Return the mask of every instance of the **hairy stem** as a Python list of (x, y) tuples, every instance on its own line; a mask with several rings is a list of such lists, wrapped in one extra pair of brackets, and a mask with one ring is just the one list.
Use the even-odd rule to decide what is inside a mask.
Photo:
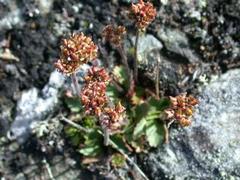
[(125, 67), (127, 71), (128, 76), (130, 79), (131, 75), (131, 72), (129, 67), (128, 62), (127, 56), (124, 50), (122, 45), (118, 47), (117, 50), (121, 57), (122, 63)]
[(123, 48), (123, 46), (121, 46), (117, 48), (118, 51), (121, 57), (122, 61), (122, 63), (125, 67), (127, 71), (127, 75), (129, 80), (128, 88), (129, 87), (127, 94), (128, 95), (130, 95), (131, 96), (134, 90), (135, 84), (134, 84), (132, 72), (129, 67), (128, 62), (127, 56)]
[(106, 50), (102, 47), (101, 43), (99, 41), (98, 46), (101, 54), (102, 54), (104, 61), (103, 59), (104, 65), (108, 70), (110, 67), (110, 65), (108, 60), (109, 58), (108, 59), (108, 54)]
[(137, 84), (138, 78), (138, 44), (140, 32), (138, 29), (136, 33), (135, 46), (135, 55), (133, 56), (135, 56), (133, 69), (134, 71), (134, 79)]
[[(149, 180), (147, 176), (145, 174), (135, 162), (120, 148), (119, 148), (117, 144), (115, 144), (109, 137), (109, 145), (110, 145), (125, 157), (130, 164), (130, 165), (134, 165), (133, 166), (136, 170), (137, 171), (138, 171), (145, 180)], [(74, 122), (73, 122), (70, 120), (62, 116), (61, 120), (78, 129), (86, 133), (87, 133), (91, 132), (89, 130)], [(102, 131), (98, 130), (97, 132), (103, 136), (104, 136), (104, 133)]]
[(169, 130), (166, 122), (164, 120), (163, 124), (164, 123), (163, 125), (164, 129), (164, 143), (167, 144), (169, 143)]
[(77, 78), (76, 73), (73, 73), (71, 76), (72, 82), (74, 86), (74, 90), (77, 96), (80, 96), (80, 90)]
[(107, 128), (106, 127), (104, 128), (103, 129), (104, 134), (103, 132), (104, 141), (104, 145), (107, 146), (109, 145), (109, 138), (110, 140), (109, 136), (109, 132)]

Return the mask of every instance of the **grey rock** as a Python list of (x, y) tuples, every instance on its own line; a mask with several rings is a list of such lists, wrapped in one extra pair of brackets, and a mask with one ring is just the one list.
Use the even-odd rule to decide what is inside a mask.
[[(189, 78), (187, 80), (191, 77), (186, 77), (185, 73), (184, 72), (184, 65), (180, 64), (174, 62), (169, 60), (168, 58), (161, 56), (160, 55), (159, 64), (159, 78), (161, 89), (168, 89), (173, 93), (178, 93), (174, 91), (177, 91), (179, 88), (180, 82), (184, 81), (185, 78)], [(157, 57), (160, 54), (156, 51), (150, 51), (152, 52), (148, 52), (147, 57), (145, 63), (140, 65), (140, 69), (144, 70), (146, 76), (154, 82), (156, 78), (155, 75), (156, 75)]]
[(15, 180), (26, 180), (26, 178), (24, 174), (23, 173), (19, 173), (19, 175), (18, 173), (14, 179)]
[(18, 25), (22, 26), (24, 23), (22, 16), (22, 14), (21, 9), (17, 7), (17, 5), (16, 1), (5, 1), (7, 2), (3, 2), (9, 9), (9, 11), (8, 12), (4, 12), (4, 14), (0, 19), (0, 29), (3, 30), (7, 30), (11, 29), (15, 26)]
[[(162, 49), (163, 46), (161, 42), (152, 35), (148, 34), (146, 35), (140, 35), (138, 43), (138, 55), (139, 63), (142, 64), (146, 64), (148, 60), (147, 57), (149, 53), (150, 52), (154, 50), (158, 50)], [(133, 44), (135, 41), (136, 37), (133, 37), (132, 40)]]
[(187, 128), (173, 128), (170, 132), (170, 144), (159, 147), (156, 151), (149, 154), (143, 158), (143, 168), (149, 173), (150, 178), (157, 179), (229, 179), (239, 179), (240, 175), (240, 137), (239, 139), (240, 129), (240, 70), (236, 69), (223, 74), (220, 78), (212, 82), (203, 89), (199, 96), (200, 102), (198, 106), (191, 126)]
[[(32, 132), (31, 125), (34, 125), (35, 122), (44, 120), (54, 112), (58, 108), (59, 102), (58, 93), (61, 88), (69, 88), (69, 86), (73, 86), (70, 88), (75, 89), (69, 77), (66, 82), (63, 75), (55, 70), (50, 76), (49, 81), (41, 91), (36, 88), (32, 88), (22, 93), (22, 95), (17, 104), (16, 111), (16, 115), (8, 133), (8, 138), (11, 140), (16, 140), (20, 143), (24, 143)], [(84, 81), (84, 77), (90, 67), (90, 66), (86, 64), (81, 67), (77, 73), (80, 88)], [(100, 61), (96, 59), (95, 63), (101, 65)]]
[[(181, 63), (176, 60), (175, 61), (164, 55), (161, 50), (163, 46), (161, 42), (153, 36), (151, 35), (147, 35), (145, 36), (141, 36), (139, 39), (138, 50), (139, 67), (144, 73), (144, 75), (154, 82), (155, 80), (156, 69), (157, 61), (159, 61), (159, 77), (161, 89), (166, 89), (170, 90), (170, 92), (174, 94), (179, 92), (184, 87), (183, 83), (193, 79), (192, 75), (188, 74), (187, 64), (185, 63)], [(196, 78), (203, 72), (198, 72), (200, 73), (195, 74)], [(133, 41), (134, 43), (134, 39), (133, 37)]]
[(10, 125), (10, 123), (12, 119), (12, 111), (14, 107), (14, 103), (9, 99), (4, 96), (0, 96), (0, 127), (1, 131), (0, 132), (0, 136), (4, 135), (7, 131)]
[(20, 99), (17, 104), (16, 112), (16, 116), (13, 123), (12, 123), (8, 136), (11, 139), (15, 139), (19, 142), (21, 143), (25, 141), (28, 137), (30, 132), (30, 124), (34, 121), (38, 121), (42, 120), (53, 111), (59, 103), (58, 96), (59, 89), (63, 86), (64, 82), (64, 79), (62, 75), (56, 71), (54, 71), (51, 75), (48, 83), (43, 89), (41, 93), (35, 88), (31, 88), (30, 90), (23, 92), (23, 93)]
[[(158, 36), (163, 43), (165, 48), (167, 49), (168, 53), (172, 53), (176, 55), (180, 56), (186, 59), (188, 63), (189, 62), (194, 63), (199, 62), (200, 59), (199, 58), (196, 54), (190, 47), (189, 41), (185, 33), (181, 32), (181, 31), (169, 28), (160, 28), (160, 30), (158, 32)], [(177, 60), (180, 59), (179, 56)]]
[(51, 9), (53, 4), (53, 0), (37, 0), (35, 1), (38, 6), (39, 9), (41, 14), (45, 15), (45, 14), (49, 13)]

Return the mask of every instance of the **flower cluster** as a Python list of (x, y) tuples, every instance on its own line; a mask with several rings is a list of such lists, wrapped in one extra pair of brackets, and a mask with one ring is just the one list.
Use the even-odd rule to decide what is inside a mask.
[(143, 0), (138, 0), (140, 1), (136, 4), (132, 4), (131, 9), (131, 15), (136, 22), (136, 26), (141, 30), (143, 30), (155, 19), (156, 15), (156, 10), (153, 5), (152, 3), (148, 2), (145, 3)]
[(86, 77), (85, 76), (85, 81), (86, 83), (81, 92), (81, 100), (85, 108), (87, 114), (90, 114), (100, 116), (101, 113), (107, 103), (108, 99), (107, 101), (106, 91), (107, 85), (110, 79), (108, 74), (105, 69), (97, 67), (94, 67), (90, 68)]
[(102, 32), (102, 36), (106, 41), (110, 42), (113, 46), (117, 47), (121, 46), (122, 40), (125, 33), (126, 35), (126, 28), (123, 26), (119, 26), (115, 27), (112, 25), (107, 25), (103, 30)]
[(165, 112), (168, 120), (177, 120), (180, 124), (181, 126), (186, 127), (184, 126), (189, 126), (191, 123), (190, 117), (193, 115), (193, 107), (198, 104), (198, 100), (196, 99), (192, 96), (187, 96), (186, 93), (174, 97), (170, 97), (171, 104), (170, 108), (166, 109)]
[(95, 115), (99, 118), (100, 124), (104, 127), (105, 127), (112, 132), (118, 130), (119, 130), (123, 123), (123, 120), (125, 108), (119, 103), (116, 106), (112, 107), (109, 106), (109, 102), (107, 97), (106, 92), (107, 85), (110, 79), (108, 74), (104, 68), (94, 67), (92, 67), (88, 72), (87, 76), (85, 77), (85, 81), (86, 83), (81, 92), (81, 99), (82, 103), (85, 108), (87, 114)]
[(121, 128), (124, 122), (124, 116), (125, 108), (121, 105), (120, 101), (115, 107), (106, 107), (100, 117), (100, 123), (102, 127), (107, 127), (111, 132), (115, 132)]
[(86, 63), (90, 60), (95, 59), (97, 56), (97, 52), (98, 48), (97, 47), (93, 42), (91, 38), (86, 36), (82, 33), (78, 33), (80, 34), (73, 34), (70, 38), (66, 39), (63, 39), (62, 43), (60, 47), (61, 51), (60, 58), (55, 64), (55, 67), (61, 72), (65, 74), (69, 75), (77, 71), (82, 64)]

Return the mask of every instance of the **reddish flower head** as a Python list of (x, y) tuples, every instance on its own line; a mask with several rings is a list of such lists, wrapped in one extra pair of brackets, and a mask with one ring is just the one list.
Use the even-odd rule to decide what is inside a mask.
[(111, 102), (109, 102), (109, 100), (106, 94), (106, 90), (108, 82), (109, 82), (110, 78), (108, 74), (104, 68), (95, 67), (91, 67), (93, 68), (90, 68), (86, 77), (85, 76), (85, 81), (86, 83), (81, 92), (81, 101), (85, 109), (87, 114), (95, 115), (99, 118), (99, 122), (101, 126), (105, 127), (112, 132), (119, 130), (123, 123), (124, 115), (125, 108), (119, 103), (115, 106), (114, 107), (110, 107)]
[(103, 29), (102, 36), (106, 41), (110, 42), (113, 46), (117, 47), (121, 46), (122, 41), (123, 37), (126, 33), (126, 28), (123, 26), (119, 26), (115, 27), (111, 25), (108, 25)]
[(124, 111), (125, 113), (125, 108), (122, 106), (120, 102), (114, 107), (106, 107), (100, 117), (100, 123), (103, 127), (107, 127), (110, 132), (115, 132), (121, 129), (121, 128), (125, 121), (124, 120), (124, 115), (125, 117)]
[(86, 113), (99, 116), (102, 112), (108, 101), (107, 99), (106, 92), (107, 85), (109, 81), (110, 78), (105, 69), (97, 67), (91, 67), (93, 68), (89, 69), (87, 76), (85, 78), (86, 83), (81, 92), (81, 100), (86, 110)]
[(148, 2), (145, 3), (143, 0), (138, 0), (140, 1), (136, 4), (132, 4), (131, 9), (131, 16), (135, 19), (137, 28), (140, 28), (138, 29), (143, 30), (155, 19), (156, 15), (156, 10), (153, 5), (152, 3)]
[(77, 71), (82, 64), (86, 63), (90, 60), (95, 59), (97, 56), (97, 52), (98, 48), (97, 47), (93, 42), (91, 38), (86, 36), (82, 33), (78, 33), (80, 34), (73, 34), (70, 38), (66, 39), (63, 39), (60, 47), (61, 51), (60, 58), (55, 64), (55, 67), (61, 72), (65, 74), (69, 75)]
[(191, 123), (190, 117), (193, 115), (193, 107), (198, 104), (198, 100), (196, 99), (192, 96), (186, 96), (186, 93), (174, 97), (170, 97), (171, 105), (168, 109), (165, 110), (166, 118), (169, 120), (176, 120), (183, 126), (189, 126)]

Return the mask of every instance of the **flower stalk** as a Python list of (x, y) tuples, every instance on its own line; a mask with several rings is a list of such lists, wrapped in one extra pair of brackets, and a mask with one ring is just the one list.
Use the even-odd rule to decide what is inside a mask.
[(76, 74), (76, 72), (75, 72), (71, 74), (71, 78), (74, 88), (74, 90), (77, 96), (80, 97), (80, 89), (78, 81)]
[(135, 50), (134, 53), (135, 53), (134, 56), (135, 57), (134, 62), (133, 71), (134, 71), (133, 75), (134, 73), (134, 79), (137, 84), (138, 78), (138, 60), (139, 62), (138, 55), (138, 47), (140, 32), (141, 31), (137, 30), (136, 35), (134, 49)]
[(163, 122), (164, 134), (164, 144), (168, 144), (169, 142), (169, 129), (167, 125), (167, 122), (165, 121)]
[(160, 64), (160, 54), (158, 53), (157, 61), (156, 68), (156, 76), (155, 83), (156, 97), (159, 101), (160, 97), (160, 89), (159, 85), (160, 81), (159, 83), (160, 80), (159, 78)]

